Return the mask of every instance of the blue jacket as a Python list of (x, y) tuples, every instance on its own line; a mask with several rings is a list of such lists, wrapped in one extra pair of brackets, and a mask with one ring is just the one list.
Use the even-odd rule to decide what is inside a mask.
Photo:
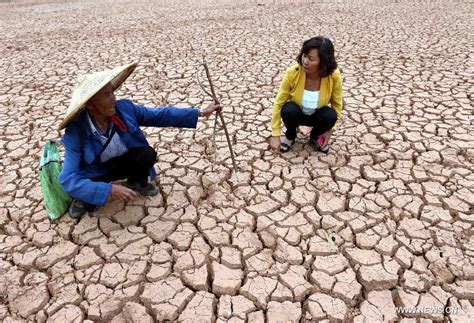
[[(102, 143), (93, 135), (87, 120), (87, 113), (85, 108), (67, 127), (64, 135), (61, 140), (65, 150), (63, 169), (59, 176), (59, 180), (64, 190), (73, 198), (95, 205), (104, 205), (111, 192), (112, 184), (103, 182), (93, 182), (91, 178), (105, 175), (107, 170), (98, 157), (102, 149)], [(169, 107), (163, 108), (146, 108), (126, 99), (115, 102), (116, 113), (127, 126), (127, 132), (119, 134), (122, 141), (129, 149), (143, 147), (149, 145), (140, 126), (196, 128), (198, 113), (198, 109)], [(151, 180), (157, 178), (153, 167), (150, 171)]]

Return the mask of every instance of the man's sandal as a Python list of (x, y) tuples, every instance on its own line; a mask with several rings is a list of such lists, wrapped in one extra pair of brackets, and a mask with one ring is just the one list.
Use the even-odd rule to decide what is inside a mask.
[(291, 140), (293, 141), (288, 140), (288, 142), (282, 142), (280, 145), (280, 152), (284, 153), (288, 152), (295, 143), (296, 140)]
[(68, 209), (68, 213), (69, 215), (75, 222), (77, 224), (79, 223), (83, 215), (87, 212), (91, 213), (99, 209), (99, 206), (88, 204), (82, 201), (75, 199), (73, 199), (71, 204)]
[(143, 187), (138, 183), (132, 183), (127, 180), (127, 182), (125, 182), (125, 186), (139, 193), (140, 195), (145, 196), (155, 196), (159, 193), (159, 189), (154, 184), (148, 183), (147, 184), (147, 185)]

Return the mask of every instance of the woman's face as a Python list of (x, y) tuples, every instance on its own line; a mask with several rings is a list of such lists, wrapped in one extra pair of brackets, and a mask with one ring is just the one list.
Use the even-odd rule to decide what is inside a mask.
[(303, 54), (302, 57), (302, 66), (306, 73), (315, 73), (319, 71), (320, 57), (317, 49), (311, 49), (307, 54)]
[(88, 107), (96, 113), (104, 117), (112, 117), (115, 113), (115, 106), (116, 100), (113, 87), (109, 82), (107, 85), (98, 92), (90, 99), (88, 103)]

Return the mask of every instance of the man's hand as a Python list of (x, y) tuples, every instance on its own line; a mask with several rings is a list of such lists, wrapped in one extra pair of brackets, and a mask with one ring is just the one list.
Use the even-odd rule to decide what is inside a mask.
[(223, 108), (219, 105), (221, 104), (211, 103), (206, 107), (202, 109), (201, 110), (201, 116), (208, 118), (214, 111), (219, 111)]
[(124, 201), (128, 201), (136, 197), (137, 193), (134, 191), (124, 186), (117, 184), (112, 184), (112, 189), (110, 195), (111, 197), (115, 199), (119, 199)]
[(277, 153), (280, 151), (280, 147), (281, 143), (280, 136), (271, 136), (270, 139), (269, 143), (270, 147), (275, 155)]

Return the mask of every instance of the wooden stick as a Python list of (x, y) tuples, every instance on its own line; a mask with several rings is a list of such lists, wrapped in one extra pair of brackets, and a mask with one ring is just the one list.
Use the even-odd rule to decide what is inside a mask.
[[(237, 167), (235, 159), (231, 141), (230, 138), (224, 118), (221, 110), (218, 110), (217, 113), (223, 126), (228, 145), (230, 152), (233, 165), (234, 171), (237, 172)], [(220, 104), (215, 93), (214, 87), (211, 78), (209, 70), (207, 64), (208, 63), (204, 60), (205, 61), (201, 64), (204, 66), (207, 78), (210, 86), (211, 94), (216, 104)], [(218, 122), (217, 121), (217, 115), (216, 118), (215, 122)], [(216, 123), (215, 124), (216, 127)]]

